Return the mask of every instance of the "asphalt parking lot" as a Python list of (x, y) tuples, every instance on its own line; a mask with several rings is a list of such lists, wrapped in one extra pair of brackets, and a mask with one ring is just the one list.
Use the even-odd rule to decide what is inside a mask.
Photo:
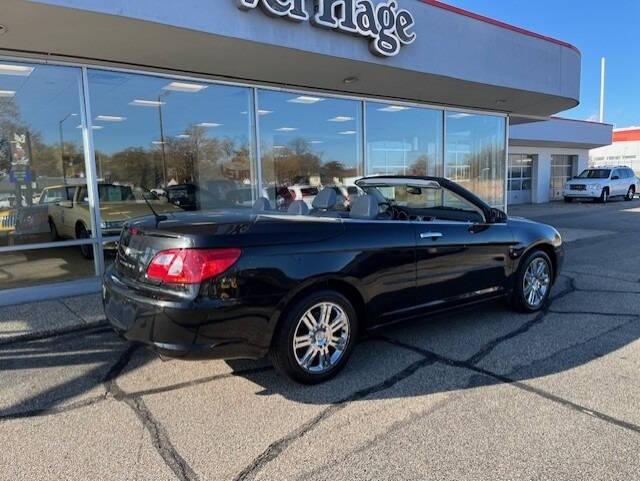
[(75, 480), (309, 480), (436, 479), (440, 480), (539, 479), (570, 480), (640, 480), (640, 233), (640, 200), (606, 204), (556, 204), (512, 209), (511, 214), (530, 216), (558, 227), (567, 242), (567, 260), (548, 309), (537, 315), (517, 315), (499, 302), (432, 320), (386, 328), (360, 343), (346, 371), (331, 382), (311, 388), (295, 385), (278, 376), (267, 362), (163, 362), (147, 351), (126, 345), (103, 326), (65, 335), (0, 344), (0, 479)]

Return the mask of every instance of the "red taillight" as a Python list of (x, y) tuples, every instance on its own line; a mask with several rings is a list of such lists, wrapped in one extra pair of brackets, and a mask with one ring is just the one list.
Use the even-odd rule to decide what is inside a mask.
[(297, 198), (295, 191), (291, 189), (289, 189), (289, 192), (291, 195), (292, 200), (296, 200), (296, 196)]
[(154, 257), (147, 269), (147, 278), (165, 283), (180, 284), (196, 284), (223, 273), (237, 261), (241, 254), (241, 250), (236, 248), (226, 248), (222, 249), (173, 249), (160, 251)]

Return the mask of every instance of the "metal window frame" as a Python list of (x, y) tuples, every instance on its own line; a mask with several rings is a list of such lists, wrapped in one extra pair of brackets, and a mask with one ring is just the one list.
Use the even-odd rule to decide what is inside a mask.
[(25, 299), (43, 299), (42, 290), (45, 286), (48, 293), (69, 291), (68, 286), (85, 284), (91, 286), (91, 293), (99, 288), (95, 280), (101, 278), (104, 273), (104, 243), (117, 241), (117, 236), (103, 237), (100, 227), (101, 219), (90, 99), (89, 70), (138, 75), (174, 80), (192, 81), (216, 85), (249, 88), (252, 92), (252, 122), (248, 125), (253, 142), (251, 172), (255, 179), (255, 196), (259, 198), (263, 184), (263, 175), (260, 140), (259, 90), (284, 92), (294, 94), (311, 94), (329, 99), (341, 99), (359, 102), (361, 135), (359, 140), (358, 167), (363, 175), (369, 175), (370, 161), (367, 146), (367, 106), (368, 102), (440, 111), (442, 116), (441, 155), (437, 174), (444, 176), (446, 168), (447, 113), (456, 112), (505, 118), (505, 158), (504, 207), (507, 208), (507, 179), (509, 116), (507, 112), (482, 110), (453, 105), (428, 103), (368, 95), (340, 94), (329, 90), (308, 88), (295, 88), (258, 82), (225, 80), (210, 74), (190, 73), (179, 74), (164, 72), (160, 69), (130, 68), (86, 62), (73, 62), (49, 58), (8, 55), (1, 52), (0, 61), (75, 68), (80, 70), (80, 103), (86, 175), (92, 226), (92, 238), (84, 240), (76, 240), (6, 247), (0, 247), (0, 253), (39, 249), (94, 245), (94, 266), (95, 276), (78, 280), (47, 284), (39, 284), (28, 287), (0, 291), (0, 305), (20, 303)]
[(507, 114), (505, 122), (505, 137), (504, 160), (504, 171), (503, 200), (503, 204), (502, 204), (504, 212), (508, 214), (508, 180), (509, 146), (510, 118)]
[(87, 182), (92, 228), (92, 237), (94, 240), (94, 263), (96, 274), (100, 279), (104, 274), (104, 265), (99, 195), (93, 134), (92, 117), (88, 79), (88, 72), (86, 67), (82, 67), (83, 98), (84, 107), (81, 113), (84, 117), (83, 124), (83, 134), (85, 153), (85, 157), (88, 161), (85, 167), (86, 171)]

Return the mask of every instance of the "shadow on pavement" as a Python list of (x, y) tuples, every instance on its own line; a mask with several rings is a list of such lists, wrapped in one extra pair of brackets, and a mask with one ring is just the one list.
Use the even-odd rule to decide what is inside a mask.
[[(0, 409), (0, 419), (53, 413), (98, 402), (110, 395), (109, 383), (116, 380), (119, 386), (116, 397), (133, 398), (170, 392), (212, 382), (232, 379), (249, 381), (259, 387), (254, 391), (261, 396), (278, 395), (295, 402), (309, 404), (338, 404), (361, 399), (421, 396), (443, 391), (471, 388), (481, 385), (531, 379), (569, 370), (619, 349), (640, 337), (639, 316), (561, 310), (563, 299), (573, 296), (588, 296), (587, 292), (577, 291), (565, 278), (556, 288), (555, 303), (544, 312), (536, 315), (515, 314), (501, 303), (494, 303), (464, 311), (439, 316), (427, 322), (410, 322), (377, 330), (367, 336), (356, 348), (347, 368), (336, 378), (320, 386), (301, 386), (284, 379), (266, 361), (212, 361), (198, 362), (178, 361), (162, 362), (151, 351), (131, 347), (119, 339), (106, 327), (68, 335), (0, 346), (0, 378), (4, 393)], [(390, 389), (421, 370), (437, 364), (464, 370), (449, 379), (403, 383), (402, 390)]]

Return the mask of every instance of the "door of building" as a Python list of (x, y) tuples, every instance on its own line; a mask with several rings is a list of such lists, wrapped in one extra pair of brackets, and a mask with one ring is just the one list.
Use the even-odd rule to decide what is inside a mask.
[(574, 176), (574, 166), (577, 161), (577, 156), (573, 155), (563, 155), (560, 154), (551, 156), (551, 166), (550, 189), (550, 200), (561, 200), (563, 197), (563, 191), (565, 183)]
[(508, 182), (507, 186), (508, 192), (508, 205), (531, 203), (532, 199), (532, 175), (534, 162), (537, 161), (537, 156), (533, 155), (513, 153), (509, 154), (508, 167)]

